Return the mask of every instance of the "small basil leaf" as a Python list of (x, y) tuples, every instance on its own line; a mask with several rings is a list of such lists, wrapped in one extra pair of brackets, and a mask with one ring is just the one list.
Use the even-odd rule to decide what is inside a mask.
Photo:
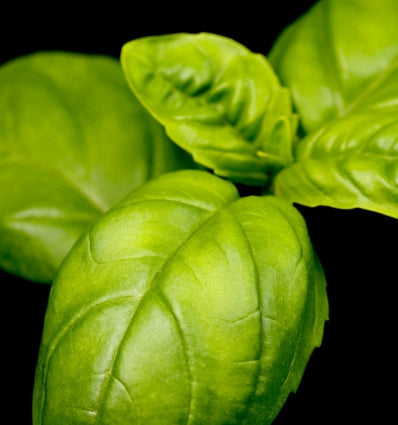
[(270, 176), (292, 161), (292, 142), (296, 127), (296, 116), (292, 113), (289, 91), (281, 87), (271, 67), (262, 55), (253, 53), (233, 40), (217, 35), (201, 33), (197, 34), (177, 34), (147, 37), (131, 41), (123, 47), (121, 56), (123, 69), (132, 90), (148, 109), (165, 127), (171, 139), (191, 154), (197, 162), (213, 170), (217, 174), (238, 182), (255, 185), (264, 185)]
[(272, 196), (239, 198), (234, 185), (204, 171), (186, 170), (163, 175), (141, 186), (105, 215), (80, 238), (65, 260), (53, 286), (47, 310), (34, 391), (34, 425), (115, 423), (122, 425), (134, 423), (172, 425), (188, 423), (220, 425), (270, 424), (282, 406), (289, 392), (297, 388), (311, 353), (320, 344), (328, 309), (323, 271), (312, 249), (304, 221), (296, 209), (285, 201)]
[[(272, 49), (269, 58), (283, 84), (291, 89), (294, 104), (299, 114), (303, 129), (307, 134), (316, 129), (334, 117), (346, 115), (355, 110), (366, 108), (371, 104), (387, 101), (390, 94), (394, 94), (393, 101), (396, 103), (398, 84), (390, 78), (391, 72), (396, 70), (398, 63), (398, 2), (394, 0), (383, 0), (376, 2), (372, 0), (351, 1), (343, 0), (322, 0), (284, 31)], [(386, 79), (390, 80), (386, 88)], [(384, 99), (379, 98), (381, 93)]]
[(276, 178), (274, 184), (276, 194), (283, 196), (294, 202), (309, 206), (324, 205), (343, 209), (362, 208), (398, 218), (398, 107), (389, 107), (353, 114), (325, 125), (318, 131), (308, 136), (298, 144), (296, 164), (282, 171)]
[(184, 166), (188, 163), (185, 155), (166, 136), (163, 129), (142, 107), (128, 88), (118, 61), (110, 57), (60, 52), (41, 52), (10, 61), (0, 68), (0, 267), (33, 281), (47, 282), (51, 281), (60, 263), (80, 233), (132, 189), (152, 177)]

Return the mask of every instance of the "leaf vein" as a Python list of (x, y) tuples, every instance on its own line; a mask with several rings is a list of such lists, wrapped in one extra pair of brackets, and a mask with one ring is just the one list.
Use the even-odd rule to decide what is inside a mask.
[(160, 288), (157, 292), (162, 302), (168, 311), (172, 318), (179, 336), (182, 347), (183, 354), (185, 361), (187, 374), (189, 381), (189, 392), (188, 397), (189, 401), (188, 403), (186, 425), (190, 425), (191, 421), (193, 417), (192, 411), (193, 403), (193, 376), (188, 344), (187, 343), (184, 331), (171, 303), (164, 293)]
[[(258, 301), (258, 311), (260, 312), (259, 319), (259, 351), (258, 360), (260, 360), (262, 356), (262, 352), (264, 348), (264, 331), (262, 322), (263, 310), (262, 296), (259, 277), (259, 272), (257, 267), (254, 253), (248, 237), (246, 233), (243, 225), (237, 217), (230, 211), (228, 211), (230, 215), (239, 226), (245, 239), (247, 243), (248, 250), (251, 257), (253, 267), (255, 274), (255, 288)], [(250, 407), (250, 402), (256, 395), (260, 384), (260, 380), (262, 369), (261, 362), (259, 361), (258, 366), (254, 380), (253, 390), (246, 403), (245, 411), (243, 413), (241, 417), (241, 422), (244, 423), (243, 419), (248, 415)]]

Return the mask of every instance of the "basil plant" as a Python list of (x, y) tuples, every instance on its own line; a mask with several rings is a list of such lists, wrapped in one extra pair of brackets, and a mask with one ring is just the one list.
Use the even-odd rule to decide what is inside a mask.
[(361, 208), (398, 218), (398, 2), (394, 0), (321, 0), (282, 33), (267, 56), (255, 53), (225, 35), (180, 33), (138, 38), (123, 45), (120, 64), (112, 58), (58, 52), (40, 53), (12, 61), (0, 68), (0, 267), (35, 281), (53, 281), (44, 326), (34, 386), (33, 409), (34, 425), (269, 425), (275, 420), (290, 392), (297, 390), (313, 350), (321, 344), (328, 308), (325, 273), (313, 248), (305, 221), (295, 204), (346, 209)]

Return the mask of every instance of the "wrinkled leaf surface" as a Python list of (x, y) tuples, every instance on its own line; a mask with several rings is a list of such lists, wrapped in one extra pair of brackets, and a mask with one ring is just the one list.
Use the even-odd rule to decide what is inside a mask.
[(165, 127), (172, 140), (192, 154), (197, 162), (232, 180), (255, 185), (264, 185), (275, 172), (292, 161), (292, 145), (296, 127), (296, 116), (292, 113), (289, 91), (282, 87), (264, 56), (253, 53), (235, 41), (218, 35), (202, 33), (198, 34), (176, 34), (148, 37), (131, 41), (123, 47), (121, 59), (126, 78), (134, 92), (147, 108)]
[(297, 145), (296, 162), (278, 175), (275, 182), (275, 192), (295, 202), (310, 206), (325, 205), (338, 208), (363, 208), (398, 218), (398, 25), (398, 2), (386, 0), (379, 2), (330, 0), (320, 2), (285, 32), (277, 43), (271, 55), (272, 61), (283, 81), (291, 88), (296, 108), (299, 112), (305, 136)]
[(239, 197), (233, 185), (204, 171), (191, 170), (166, 174), (138, 188), (102, 218), (82, 237), (69, 254), (52, 288), (38, 364), (34, 400), (34, 425), (64, 423), (69, 425), (117, 423), (121, 425), (141, 424), (152, 425), (196, 424), (229, 425), (270, 424), (281, 408), (289, 392), (296, 390), (313, 347), (320, 345), (327, 308), (324, 276), (310, 243), (304, 222), (298, 211), (284, 201), (273, 197)]

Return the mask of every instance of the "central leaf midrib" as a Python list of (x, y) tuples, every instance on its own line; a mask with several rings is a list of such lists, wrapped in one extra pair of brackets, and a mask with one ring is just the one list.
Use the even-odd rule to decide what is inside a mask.
[(9, 160), (14, 158), (18, 160), (23, 164), (24, 163), (28, 164), (53, 176), (60, 180), (68, 186), (90, 205), (92, 207), (101, 213), (105, 213), (110, 207), (98, 195), (93, 188), (88, 185), (83, 185), (81, 179), (80, 181), (73, 178), (71, 174), (67, 173), (60, 168), (48, 166), (36, 158), (26, 156), (14, 149), (10, 153)]
[[(333, 94), (335, 113), (332, 119), (344, 117), (357, 110), (365, 103), (367, 98), (380, 87), (389, 74), (398, 66), (398, 54), (391, 59), (388, 66), (380, 72), (373, 76), (362, 90), (353, 99), (347, 99), (342, 80), (340, 75), (343, 71), (339, 67), (339, 62), (334, 43), (330, 19), (332, 14), (328, 9), (332, 6), (325, 1), (322, 11), (324, 26), (323, 38), (324, 44), (323, 46), (327, 52), (325, 55), (322, 50), (319, 56), (323, 59), (325, 76), (327, 76), (327, 82), (333, 90)], [(324, 121), (321, 126), (326, 123)], [(330, 120), (325, 121), (329, 122)]]
[(119, 359), (120, 353), (125, 340), (127, 337), (137, 314), (145, 303), (145, 301), (153, 292), (157, 287), (157, 282), (164, 271), (169, 264), (174, 261), (179, 251), (204, 227), (218, 214), (223, 210), (224, 210), (231, 204), (237, 200), (235, 198), (234, 200), (227, 202), (207, 215), (207, 216), (188, 236), (170, 255), (159, 268), (157, 272), (149, 283), (148, 288), (141, 298), (133, 312), (129, 321), (129, 323), (116, 349), (112, 360), (108, 378), (104, 384), (104, 388), (100, 397), (99, 404), (100, 408), (98, 410), (96, 418), (95, 425), (100, 424), (100, 419), (101, 407), (105, 405), (102, 401), (106, 399), (110, 386), (111, 377), (114, 376), (114, 372)]
[(352, 99), (350, 103), (343, 107), (337, 115), (337, 117), (344, 117), (357, 110), (360, 109), (363, 104), (366, 103), (366, 99), (378, 89), (389, 75), (391, 73), (397, 68), (398, 64), (398, 55), (396, 55), (391, 61), (389, 65), (381, 72), (377, 74), (372, 78), (364, 89), (360, 92), (356, 98)]
[(382, 159), (387, 161), (391, 161), (398, 160), (398, 151), (396, 155), (379, 153), (375, 152), (368, 152), (360, 148), (356, 150), (349, 150), (331, 154), (326, 152), (322, 155), (311, 156), (311, 154), (301, 158), (298, 158), (296, 162), (292, 165), (293, 167), (298, 164), (301, 164), (308, 161), (315, 161), (320, 162), (332, 160), (343, 160), (351, 156), (359, 158), (373, 158)]
[(259, 332), (258, 336), (259, 340), (259, 362), (258, 367), (255, 378), (255, 385), (253, 385), (253, 389), (246, 402), (246, 407), (243, 411), (240, 418), (242, 424), (244, 424), (246, 419), (249, 414), (250, 408), (250, 401), (255, 399), (259, 388), (261, 375), (263, 368), (261, 363), (261, 359), (263, 355), (264, 345), (264, 340), (263, 317), (264, 313), (263, 298), (260, 283), (259, 273), (258, 268), (256, 264), (255, 256), (249, 239), (247, 235), (243, 225), (239, 219), (229, 210), (230, 217), (231, 216), (240, 229), (247, 245), (248, 252), (249, 252), (255, 274), (255, 288), (256, 294), (258, 301), (259, 321)]
[[(167, 266), (176, 256), (176, 255), (189, 240), (212, 219), (222, 210), (237, 200), (237, 194), (234, 199), (229, 201), (225, 201), (224, 205), (217, 207), (212, 211), (205, 215), (204, 219), (200, 222), (197, 228), (188, 235), (188, 236), (160, 266), (157, 272), (149, 283), (147, 291), (143, 294), (132, 314), (128, 325), (125, 330), (119, 343), (116, 348), (111, 364), (111, 368), (109, 372), (108, 378), (104, 384), (104, 388), (98, 404), (100, 407), (97, 411), (96, 421), (95, 424), (99, 424), (100, 418), (101, 407), (109, 389), (109, 385), (112, 377), (120, 354), (121, 348), (139, 310), (148, 296), (156, 289), (156, 283), (159, 277)], [(51, 346), (47, 352), (45, 366), (43, 373), (43, 382), (47, 382), (47, 374), (49, 369), (49, 365), (53, 354), (61, 342), (66, 336), (72, 327), (83, 320), (91, 310), (105, 303), (112, 302), (122, 299), (129, 300), (131, 296), (114, 297), (107, 300), (102, 299), (94, 302), (90, 305), (85, 306), (82, 312), (80, 309), (69, 322), (59, 330), (54, 338), (57, 342)], [(44, 410), (46, 395), (44, 395), (42, 400), (41, 419), (41, 423), (43, 423), (44, 414)], [(188, 206), (198, 208), (190, 204), (186, 204)], [(90, 243), (90, 238), (87, 237), (88, 243)]]
[[(16, 158), (48, 173), (53, 175), (57, 178), (61, 180), (69, 186), (89, 204), (102, 214), (108, 210), (110, 206), (105, 203), (89, 185), (83, 185), (81, 180), (76, 180), (71, 174), (66, 172), (60, 167), (49, 166), (45, 164), (36, 157), (26, 155), (16, 147), (19, 146), (17, 124), (15, 120), (17, 114), (14, 110), (12, 116), (12, 128), (13, 142), (12, 146), (5, 155), (6, 158)], [(41, 83), (47, 86), (52, 94), (57, 96), (60, 100), (60, 103), (64, 109), (70, 116), (73, 122), (78, 124), (80, 131), (82, 126), (77, 117), (77, 115), (67, 101), (63, 89), (55, 79), (43, 69), (36, 66), (31, 69), (31, 73), (39, 78)], [(13, 109), (15, 108), (14, 102), (9, 102), (9, 107)]]

